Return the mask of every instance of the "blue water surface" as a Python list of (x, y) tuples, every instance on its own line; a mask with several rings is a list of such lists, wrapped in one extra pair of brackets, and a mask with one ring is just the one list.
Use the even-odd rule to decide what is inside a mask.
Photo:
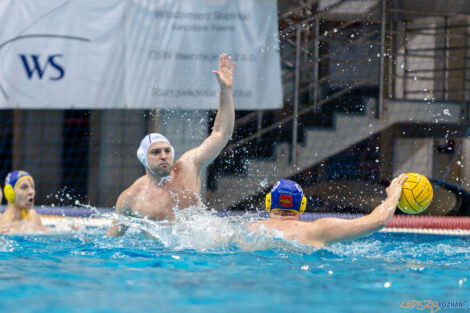
[[(318, 250), (296, 244), (291, 245), (277, 238), (267, 249), (265, 243), (246, 252), (235, 245), (225, 245), (208, 249), (176, 248), (148, 238), (139, 233), (131, 233), (122, 238), (108, 238), (104, 229), (90, 233), (85, 232), (60, 234), (0, 236), (0, 312), (230, 312), (419, 312), (416, 308), (412, 309), (400, 307), (404, 300), (470, 301), (470, 240), (464, 237), (378, 233), (354, 242), (337, 244), (326, 249)], [(459, 310), (442, 308), (441, 312), (456, 312)]]

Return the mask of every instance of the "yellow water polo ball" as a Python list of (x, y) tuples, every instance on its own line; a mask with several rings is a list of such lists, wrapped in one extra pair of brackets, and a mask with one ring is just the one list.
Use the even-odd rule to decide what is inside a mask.
[(410, 214), (418, 214), (422, 212), (428, 208), (433, 198), (433, 191), (432, 186), (428, 179), (424, 176), (420, 174), (414, 173), (407, 173), (406, 176), (408, 176), (407, 180), (403, 183), (402, 188), (402, 193), (398, 203), (398, 207), (402, 212)]

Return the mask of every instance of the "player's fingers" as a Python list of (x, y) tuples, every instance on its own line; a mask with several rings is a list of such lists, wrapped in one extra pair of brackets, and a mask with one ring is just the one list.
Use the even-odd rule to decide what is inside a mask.
[(408, 176), (405, 175), (407, 174), (401, 174), (399, 177), (399, 182), (401, 185), (405, 182), (408, 177)]
[(225, 52), (223, 55), (223, 66), (226, 67), (227, 67), (227, 55)]
[(221, 54), (219, 58), (219, 71), (223, 66), (224, 58), (224, 54)]
[(232, 64), (231, 70), (232, 74), (235, 68), (236, 64), (234, 61)]
[(409, 177), (405, 175), (402, 179), (401, 182), (401, 184), (402, 186), (407, 179)]

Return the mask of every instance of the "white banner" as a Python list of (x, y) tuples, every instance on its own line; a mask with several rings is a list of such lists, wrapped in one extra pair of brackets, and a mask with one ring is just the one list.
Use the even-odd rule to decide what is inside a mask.
[(92, 109), (115, 108), (216, 109), (218, 104), (218, 85), (212, 70), (217, 70), (219, 54), (225, 52), (231, 55), (237, 64), (233, 91), (236, 109), (252, 110), (278, 108), (282, 106), (282, 92), (276, 0), (51, 0), (45, 1), (23, 0), (2, 0), (0, 4), (0, 19), (3, 26), (0, 35), (0, 108), (25, 108), (44, 109), (71, 108)]

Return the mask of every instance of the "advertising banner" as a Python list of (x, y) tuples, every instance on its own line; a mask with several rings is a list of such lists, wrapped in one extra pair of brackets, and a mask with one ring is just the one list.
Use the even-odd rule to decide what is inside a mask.
[(52, 0), (44, 1), (22, 0), (7, 0), (0, 2), (0, 18), (4, 26), (0, 35), (0, 108), (59, 109), (75, 108), (82, 109), (142, 108), (147, 109), (216, 109), (218, 104), (218, 83), (211, 70), (217, 70), (219, 54), (224, 53), (231, 55), (236, 63), (233, 92), (236, 110), (251, 110), (280, 108), (282, 104), (282, 92), (276, 0), (92, 0)]

